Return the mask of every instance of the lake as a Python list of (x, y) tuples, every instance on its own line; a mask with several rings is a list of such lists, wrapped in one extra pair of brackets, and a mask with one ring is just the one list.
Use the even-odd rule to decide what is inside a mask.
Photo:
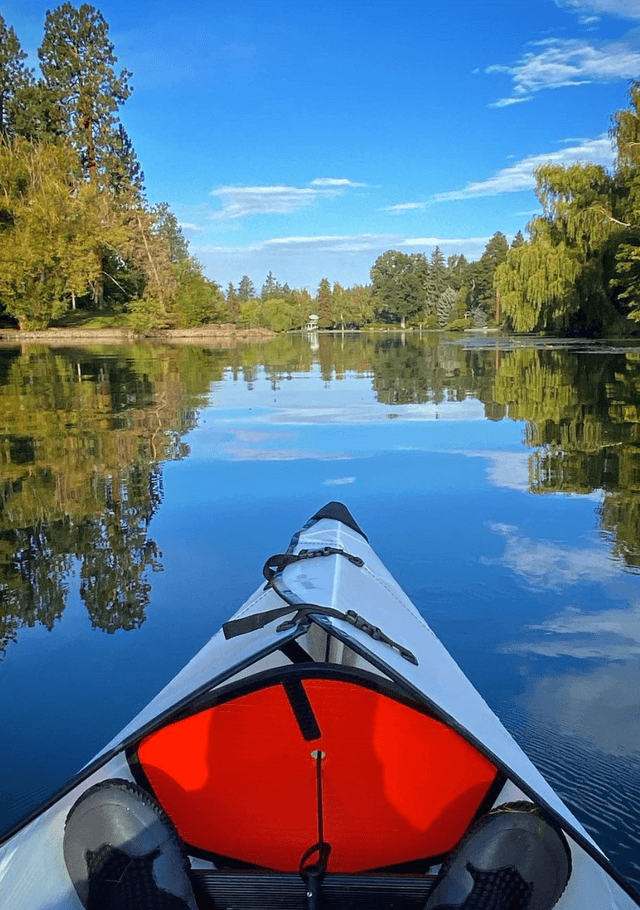
[(345, 501), (379, 555), (483, 696), (623, 874), (640, 883), (640, 345), (608, 343), (389, 333), (376, 335), (279, 336), (265, 345), (220, 349), (185, 345), (75, 348), (0, 347), (0, 706), (4, 739), (0, 757), (0, 830), (11, 825), (91, 758), (191, 657), (261, 582), (261, 565), (326, 501)]

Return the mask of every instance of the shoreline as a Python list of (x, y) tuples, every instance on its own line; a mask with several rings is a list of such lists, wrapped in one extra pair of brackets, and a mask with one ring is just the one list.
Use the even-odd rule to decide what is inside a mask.
[(203, 343), (209, 346), (232, 347), (239, 343), (262, 343), (275, 338), (277, 334), (266, 328), (239, 329), (233, 324), (220, 324), (191, 328), (158, 330), (142, 335), (126, 327), (119, 328), (87, 329), (69, 327), (53, 328), (31, 331), (22, 331), (18, 329), (0, 329), (0, 346), (21, 346), (31, 344), (45, 344), (54, 346), (100, 344), (125, 344), (149, 342), (154, 343)]

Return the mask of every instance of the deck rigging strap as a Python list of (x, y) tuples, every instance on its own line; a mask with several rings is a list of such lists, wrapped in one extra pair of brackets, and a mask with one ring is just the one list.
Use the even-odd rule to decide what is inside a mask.
[(267, 588), (272, 586), (273, 578), (288, 566), (296, 562), (309, 559), (334, 555), (340, 555), (345, 557), (353, 564), (358, 567), (364, 566), (364, 559), (349, 553), (341, 548), (328, 546), (322, 548), (313, 550), (309, 549), (302, 549), (297, 553), (287, 553), (275, 554), (266, 561), (263, 567), (263, 574), (267, 581)]
[(342, 620), (352, 625), (377, 641), (381, 642), (398, 651), (402, 657), (414, 665), (418, 664), (417, 658), (412, 652), (389, 637), (378, 627), (370, 623), (354, 611), (350, 610), (343, 612), (334, 608), (310, 603), (290, 604), (277, 608), (226, 622), (222, 626), (225, 638), (228, 639), (260, 629), (274, 620), (296, 611), (294, 617), (282, 623), (276, 628), (278, 632), (290, 630), (296, 626), (308, 621), (314, 614), (328, 616)]

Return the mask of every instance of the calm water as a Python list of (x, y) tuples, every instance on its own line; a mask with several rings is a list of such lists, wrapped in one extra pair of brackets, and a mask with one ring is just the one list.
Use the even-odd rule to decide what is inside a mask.
[(489, 338), (320, 336), (315, 343), (292, 335), (232, 351), (187, 347), (0, 350), (0, 704), (3, 748), (0, 752), (0, 829), (9, 825), (75, 772), (159, 690), (260, 583), (263, 559), (287, 545), (290, 536), (324, 501), (346, 501), (378, 553), (483, 695), (624, 874), (640, 884), (640, 417), (640, 347), (590, 344), (530, 344)]

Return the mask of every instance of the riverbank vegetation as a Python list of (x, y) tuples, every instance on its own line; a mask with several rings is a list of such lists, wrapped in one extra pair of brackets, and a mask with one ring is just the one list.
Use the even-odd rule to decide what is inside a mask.
[(461, 255), (445, 258), (437, 247), (430, 256), (387, 250), (371, 266), (369, 284), (345, 288), (323, 277), (314, 293), (281, 285), (270, 271), (259, 293), (246, 275), (223, 291), (190, 252), (177, 219), (166, 203), (151, 204), (145, 195), (143, 170), (119, 114), (132, 91), (130, 71), (119, 69), (106, 20), (93, 6), (65, 3), (47, 14), (38, 56), (40, 73), (36, 79), (13, 28), (0, 16), (0, 322), (28, 330), (69, 323), (69, 313), (104, 318), (142, 334), (164, 327), (192, 327), (230, 321), (243, 328), (263, 327), (279, 332), (298, 329), (311, 321), (321, 329), (412, 327), (457, 330), (497, 325), (509, 331), (588, 335), (636, 331), (640, 317), (640, 83), (631, 87), (629, 108), (614, 114), (611, 136), (617, 155), (613, 173), (595, 164), (545, 165), (536, 170), (536, 192), (543, 211), (528, 224), (528, 240), (519, 231), (510, 245), (504, 233), (496, 231), (479, 260), (471, 263)]

